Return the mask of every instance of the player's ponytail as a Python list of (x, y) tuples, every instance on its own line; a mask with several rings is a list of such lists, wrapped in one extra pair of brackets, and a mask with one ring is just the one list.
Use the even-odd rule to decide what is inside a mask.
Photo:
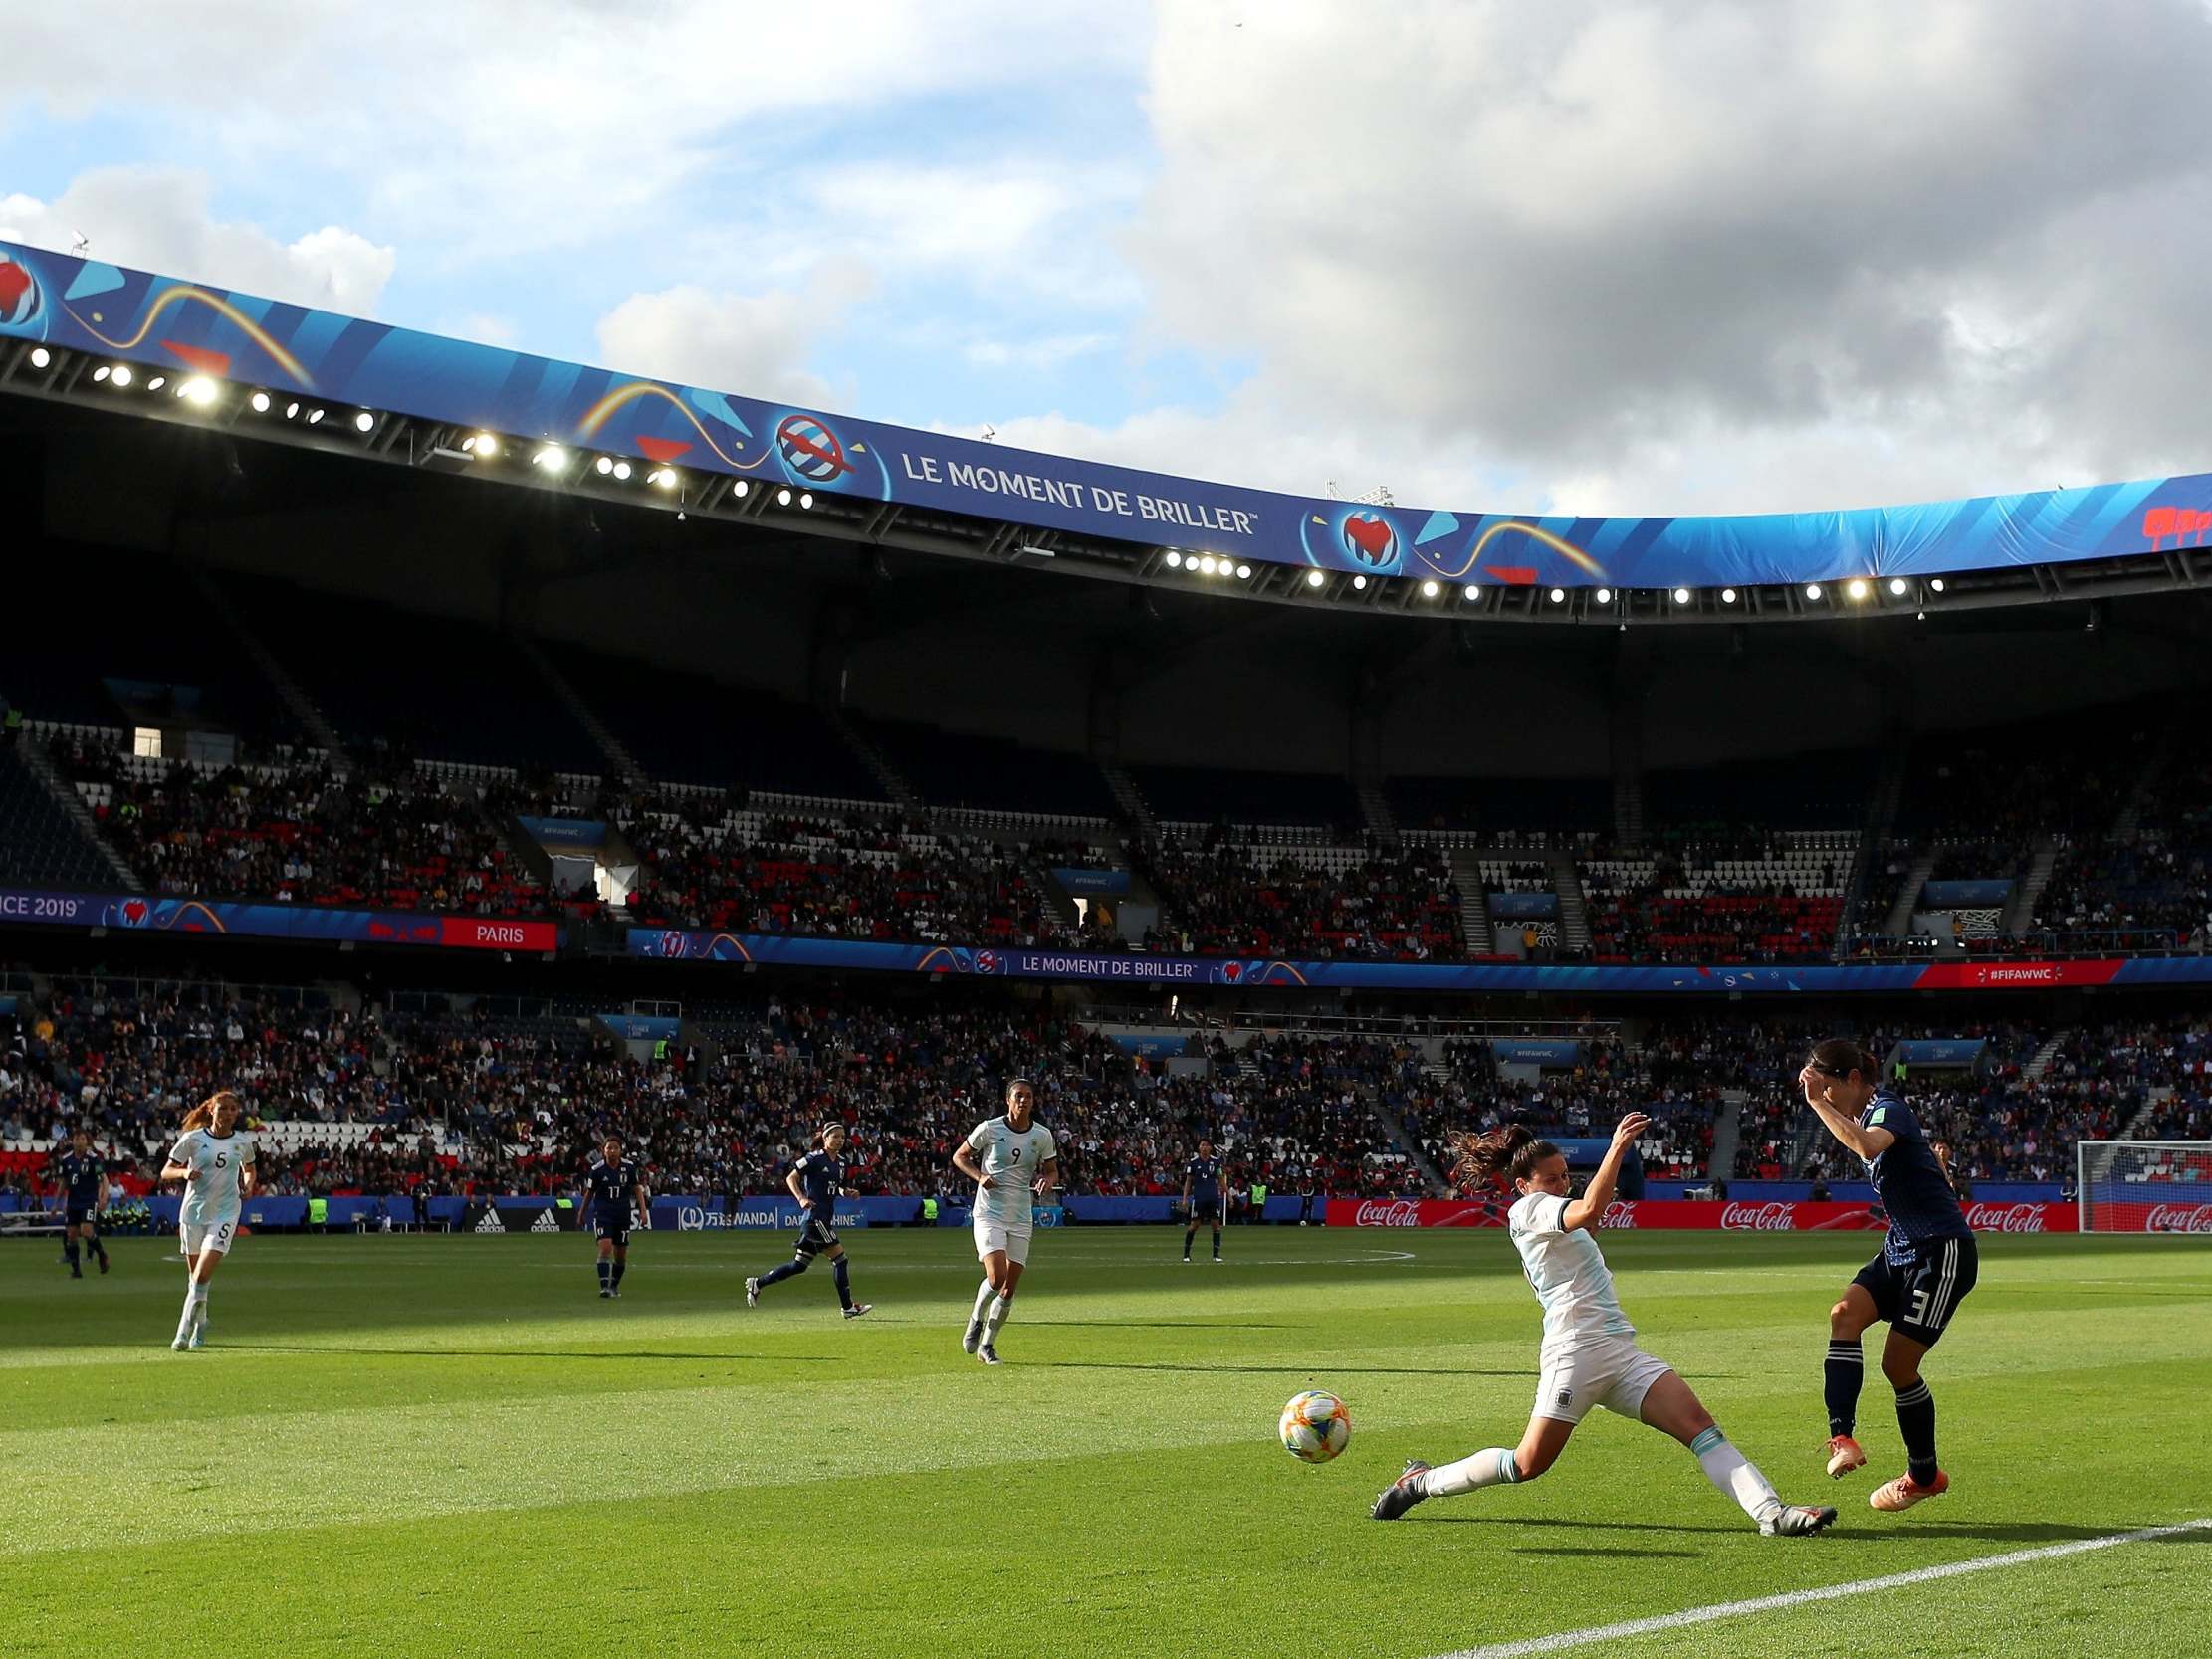
[(1459, 1132), (1450, 1137), (1447, 1143), (1454, 1159), (1450, 1172), (1454, 1183), (1463, 1190), (1477, 1190), (1492, 1183), (1501, 1172), (1516, 1181), (1526, 1179), (1536, 1163), (1559, 1152), (1556, 1144), (1536, 1137), (1525, 1125), (1515, 1122), (1485, 1133)]
[(1845, 1038), (1831, 1038), (1818, 1043), (1813, 1051), (1814, 1064), (1834, 1076), (1843, 1077), (1856, 1070), (1868, 1084), (1873, 1085), (1880, 1080), (1880, 1068), (1874, 1057), (1853, 1040)]
[(182, 1132), (187, 1133), (210, 1128), (214, 1119), (215, 1111), (219, 1104), (229, 1101), (235, 1108), (238, 1104), (234, 1093), (227, 1091), (220, 1091), (204, 1100), (189, 1112), (182, 1125)]

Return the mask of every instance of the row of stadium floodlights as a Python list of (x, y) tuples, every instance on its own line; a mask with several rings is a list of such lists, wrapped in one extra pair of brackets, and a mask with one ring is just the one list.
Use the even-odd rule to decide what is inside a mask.
[[(151, 395), (167, 391), (196, 410), (214, 413), (223, 398), (226, 382), (205, 372), (176, 376), (156, 372), (149, 376), (126, 361), (97, 366), (91, 377), (94, 383), (126, 392), (138, 388)], [(472, 461), (492, 462), (507, 454), (528, 453), (532, 466), (556, 478), (564, 477), (577, 458), (555, 443), (509, 440), (488, 431), (464, 437), (457, 453)], [(245, 402), (254, 414), (300, 421), (311, 427), (320, 426), (332, 411), (310, 401), (287, 399), (280, 410), (277, 399), (266, 389), (254, 389)], [(629, 481), (636, 470), (628, 459), (602, 454), (590, 457), (590, 471), (619, 484)], [(643, 475), (644, 484), (672, 492), (681, 481), (681, 475), (670, 465), (652, 465)], [(815, 504), (812, 492), (781, 487), (775, 491), (776, 506), (811, 510)], [(363, 437), (374, 432), (383, 417), (377, 411), (357, 409), (350, 416), (351, 427)], [(29, 353), (30, 366), (38, 371), (52, 367), (56, 353), (40, 345)], [(737, 480), (732, 488), (733, 499), (744, 500), (754, 488), (749, 480)]]
[[(510, 452), (530, 451), (530, 465), (558, 479), (566, 476), (575, 458), (559, 444), (538, 441), (515, 442), (490, 432), (479, 432), (462, 439), (458, 454), (474, 462), (491, 462)], [(1169, 549), (1164, 556), (1167, 567), (1205, 579), (1251, 580), (1252, 565), (1223, 555)], [(174, 396), (200, 410), (213, 410), (221, 399), (224, 382), (203, 372), (176, 378), (157, 373), (143, 382), (148, 394), (173, 387)], [(127, 391), (138, 383), (138, 373), (126, 362), (96, 367), (93, 382)], [(590, 471), (617, 484), (630, 481), (634, 470), (630, 460), (603, 454), (591, 458)], [(1449, 584), (1427, 578), (1418, 585), (1423, 600), (1440, 600), (1446, 585), (1457, 586), (1464, 602), (1479, 599), (1482, 584), (1471, 582)], [(282, 418), (319, 426), (329, 413), (325, 408), (291, 399), (282, 408)], [(643, 475), (643, 483), (665, 491), (675, 490), (682, 477), (672, 465), (654, 464)], [(1842, 594), (1851, 604), (1863, 603), (1875, 595), (1875, 580), (1857, 576), (1842, 584)], [(813, 493), (781, 486), (774, 492), (777, 507), (812, 510)], [(255, 414), (276, 414), (276, 401), (268, 391), (256, 389), (246, 401)], [(381, 417), (363, 408), (352, 415), (352, 427), (364, 436), (374, 431)], [(32, 368), (44, 370), (53, 364), (53, 353), (42, 345), (29, 354)], [(1891, 598), (1904, 599), (1912, 586), (1903, 577), (1891, 577), (1886, 585)], [(1823, 583), (1809, 582), (1803, 588), (1807, 602), (1819, 603), (1828, 595)], [(1689, 606), (1696, 597), (1689, 587), (1675, 587), (1670, 595), (1675, 606)], [(1591, 596), (1600, 608), (1614, 603), (1616, 590), (1600, 585)], [(1552, 605), (1564, 605), (1569, 596), (1567, 589), (1553, 585), (1546, 595)], [(1722, 605), (1735, 605), (1741, 595), (1732, 585), (1717, 592)], [(1304, 579), (1316, 590), (1326, 583), (1325, 571), (1311, 568)], [(745, 500), (754, 486), (740, 479), (732, 487), (732, 499)], [(1349, 584), (1354, 592), (1365, 592), (1371, 577), (1357, 572)], [(1946, 582), (1937, 576), (1925, 584), (1931, 594), (1943, 594)]]

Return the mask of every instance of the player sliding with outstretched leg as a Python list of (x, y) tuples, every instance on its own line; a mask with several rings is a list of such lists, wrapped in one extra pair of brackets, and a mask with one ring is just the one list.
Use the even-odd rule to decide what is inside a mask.
[(1891, 1324), (1882, 1357), (1907, 1455), (1907, 1471), (1869, 1495), (1873, 1509), (1899, 1512), (1947, 1491), (1950, 1484), (1936, 1457), (1935, 1405), (1919, 1366), (1978, 1278), (1978, 1248), (1950, 1181), (1899, 1092), (1873, 1083), (1881, 1073), (1872, 1057), (1848, 1039), (1830, 1039), (1817, 1045), (1798, 1078), (1806, 1100), (1832, 1136), (1861, 1158), (1889, 1221), (1882, 1249), (1856, 1277), (1833, 1308), (1823, 1382), (1830, 1428), (1828, 1473), (1839, 1480), (1868, 1461), (1853, 1434), (1864, 1367), (1862, 1336), (1878, 1320)]
[(1650, 1119), (1632, 1111), (1617, 1127), (1611, 1145), (1582, 1198), (1569, 1200), (1566, 1159), (1556, 1146), (1516, 1124), (1479, 1136), (1464, 1133), (1453, 1138), (1454, 1178), (1470, 1189), (1487, 1186), (1501, 1170), (1509, 1174), (1518, 1197), (1508, 1215), (1508, 1231), (1545, 1313), (1535, 1409), (1517, 1448), (1488, 1448), (1439, 1468), (1417, 1461), (1372, 1506), (1375, 1520), (1395, 1520), (1428, 1498), (1534, 1480), (1552, 1468), (1584, 1414), (1597, 1404), (1665, 1432), (1689, 1447), (1711, 1484), (1736, 1501), (1766, 1536), (1808, 1536), (1833, 1524), (1837, 1510), (1785, 1505), (1759, 1471), (1725, 1438), (1687, 1383), (1669, 1365), (1640, 1349), (1591, 1231), (1613, 1197), (1622, 1162)]

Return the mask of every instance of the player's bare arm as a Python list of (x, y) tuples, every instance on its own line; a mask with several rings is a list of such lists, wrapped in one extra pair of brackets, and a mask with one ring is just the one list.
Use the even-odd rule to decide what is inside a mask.
[(1616, 1191), (1621, 1167), (1638, 1138), (1650, 1127), (1651, 1119), (1645, 1114), (1631, 1111), (1617, 1125), (1611, 1144), (1582, 1197), (1568, 1204), (1562, 1216), (1562, 1230), (1571, 1231), (1587, 1227), (1603, 1216)]

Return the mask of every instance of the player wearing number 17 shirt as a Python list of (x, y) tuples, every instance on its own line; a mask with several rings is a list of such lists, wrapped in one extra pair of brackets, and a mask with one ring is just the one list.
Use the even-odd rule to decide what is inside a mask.
[(1863, 1332), (1877, 1321), (1890, 1324), (1881, 1363), (1895, 1393), (1895, 1411), (1907, 1455), (1907, 1473), (1875, 1490), (1868, 1501), (1876, 1510), (1899, 1512), (1947, 1491), (1950, 1481), (1936, 1459), (1935, 1404), (1920, 1371), (1921, 1359), (1943, 1335), (1957, 1306), (1973, 1290), (1979, 1273), (1977, 1244), (1950, 1182), (1901, 1093), (1873, 1081), (1882, 1075), (1872, 1057), (1848, 1039), (1830, 1039), (1817, 1045), (1798, 1078), (1806, 1100), (1832, 1135), (1861, 1158), (1889, 1221), (1882, 1249), (1857, 1276), (1831, 1311), (1831, 1338), (1824, 1369), (1824, 1389), (1830, 1424), (1828, 1473), (1837, 1479), (1865, 1465), (1866, 1455), (1854, 1437), (1857, 1404), (1864, 1374)]
[(963, 1348), (989, 1366), (1001, 1363), (995, 1341), (1005, 1321), (1025, 1267), (1033, 1223), (1033, 1197), (1048, 1197), (1057, 1185), (1057, 1146), (1050, 1132), (1034, 1122), (1035, 1087), (1029, 1079), (1016, 1077), (1007, 1085), (1005, 1115), (979, 1123), (953, 1154), (956, 1168), (978, 1184), (973, 1214), (977, 1251), (985, 1273), (963, 1341)]
[(587, 1200), (597, 1239), (596, 1265), (601, 1297), (619, 1299), (633, 1215), (639, 1226), (649, 1226), (650, 1211), (641, 1168), (625, 1159), (620, 1139), (610, 1136), (602, 1142), (601, 1156), (593, 1160), (585, 1175)]
[(1213, 1260), (1217, 1263), (1221, 1260), (1221, 1233), (1223, 1214), (1220, 1160), (1216, 1157), (1210, 1140), (1201, 1139), (1196, 1155), (1186, 1165), (1183, 1196), (1187, 1213), (1187, 1227), (1183, 1247), (1183, 1260), (1190, 1263), (1193, 1242), (1202, 1220), (1211, 1225)]

